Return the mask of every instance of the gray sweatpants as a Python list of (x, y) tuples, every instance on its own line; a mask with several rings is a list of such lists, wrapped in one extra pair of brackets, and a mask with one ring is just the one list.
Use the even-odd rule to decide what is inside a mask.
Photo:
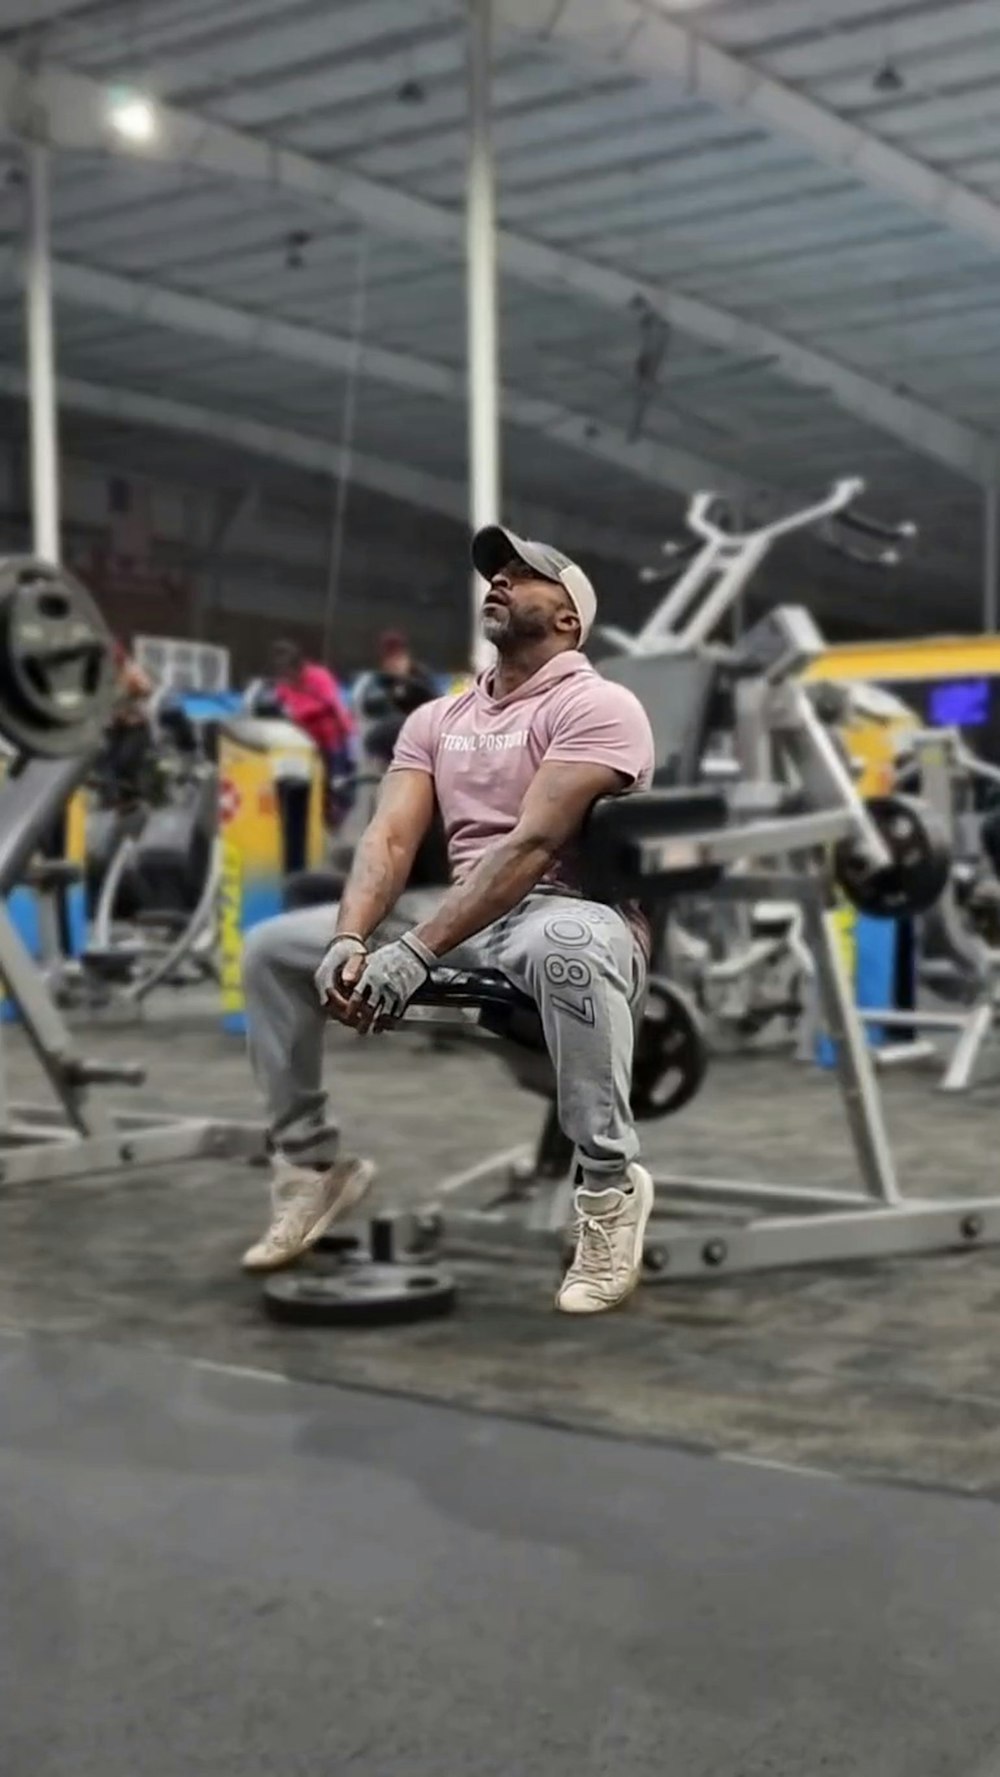
[[(538, 1004), (556, 1076), (559, 1120), (586, 1174), (617, 1176), (640, 1148), (629, 1103), (635, 1020), (644, 987), (644, 960), (633, 933), (619, 912), (602, 904), (536, 891), (509, 914), (441, 960), (447, 966), (497, 968)], [(246, 944), (244, 971), (249, 1050), (255, 1078), (266, 1102), (273, 1145), (290, 1159), (311, 1166), (328, 1166), (338, 1153), (339, 1127), (329, 1112), (322, 1084), (323, 1038), (329, 1021), (318, 1000), (312, 977), (334, 932), (336, 907), (320, 905), (282, 915), (255, 927)], [(398, 935), (422, 916), (415, 897), (405, 897), (377, 935), (380, 942)]]

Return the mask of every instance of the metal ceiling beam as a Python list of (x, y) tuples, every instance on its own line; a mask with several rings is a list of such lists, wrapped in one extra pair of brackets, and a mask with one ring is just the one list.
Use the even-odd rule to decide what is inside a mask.
[[(135, 323), (158, 326), (319, 369), (349, 373), (355, 344), (345, 337), (275, 319), (138, 280), (73, 263), (55, 261), (52, 269), (58, 299), (127, 318)], [(690, 493), (709, 487), (736, 498), (751, 499), (765, 490), (762, 482), (751, 483), (734, 470), (690, 452), (652, 440), (631, 441), (601, 420), (566, 410), (554, 402), (506, 388), (502, 390), (502, 409), (506, 420), (607, 463), (657, 487)], [(462, 370), (366, 343), (362, 352), (361, 375), (394, 387), (464, 405), (467, 393)], [(6, 265), (14, 272), (13, 255), (6, 255)], [(0, 281), (4, 271), (4, 256), (0, 254)]]
[[(557, 293), (572, 292), (621, 313), (639, 297), (681, 330), (735, 355), (771, 360), (777, 373), (829, 397), (857, 416), (976, 481), (995, 479), (1000, 472), (1000, 450), (993, 439), (793, 339), (700, 299), (672, 293), (613, 268), (501, 229), (498, 244), (502, 269), (524, 282)], [(255, 182), (275, 192), (290, 192), (321, 207), (350, 212), (377, 231), (441, 247), (458, 257), (462, 249), (463, 220), (460, 212), (183, 110), (164, 105), (155, 142), (133, 152), (145, 159), (197, 167), (218, 177)], [(0, 127), (16, 135), (41, 134), (61, 149), (126, 153), (107, 121), (107, 87), (94, 79), (50, 64), (30, 73), (9, 56), (0, 56)]]
[(753, 63), (720, 48), (669, 13), (664, 0), (497, 0), (497, 28), (582, 53), (586, 61), (624, 69), (647, 83), (661, 76), (681, 85), (685, 97), (696, 96), (727, 109), (750, 114), (779, 135), (796, 138), (827, 164), (846, 169), (862, 183), (902, 201), (923, 215), (1000, 253), (1000, 207), (986, 196), (760, 70)]
[[(60, 376), (58, 385), (60, 404), (66, 409), (124, 423), (185, 434), (303, 470), (333, 477), (340, 457), (337, 446), (322, 439), (169, 398)], [(451, 519), (467, 530), (467, 499), (464, 484), (357, 451), (352, 456), (352, 476), (359, 484), (388, 497)], [(572, 548), (612, 561), (647, 562), (654, 547), (648, 538), (632, 539), (627, 534), (520, 500), (512, 493), (508, 518), (523, 531), (567, 542)], [(0, 394), (24, 399), (27, 379), (20, 371), (0, 367)]]

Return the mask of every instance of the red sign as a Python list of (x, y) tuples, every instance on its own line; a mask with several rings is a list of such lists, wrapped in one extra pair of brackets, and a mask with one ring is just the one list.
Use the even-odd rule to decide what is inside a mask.
[(239, 792), (235, 784), (229, 779), (221, 779), (219, 789), (219, 815), (220, 823), (224, 826), (234, 819), (239, 812), (241, 804)]

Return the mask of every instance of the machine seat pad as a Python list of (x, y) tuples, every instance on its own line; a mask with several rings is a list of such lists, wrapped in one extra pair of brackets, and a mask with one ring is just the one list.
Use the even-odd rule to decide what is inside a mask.
[(541, 1021), (535, 1002), (510, 982), (500, 971), (487, 969), (460, 970), (441, 967), (431, 971), (428, 980), (413, 997), (413, 1006), (448, 1008), (480, 1008), (482, 1028), (500, 1037), (532, 1049), (544, 1049), (545, 1045)]

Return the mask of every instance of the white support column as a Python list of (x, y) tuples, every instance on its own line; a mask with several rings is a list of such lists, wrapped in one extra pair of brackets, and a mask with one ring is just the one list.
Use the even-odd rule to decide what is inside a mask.
[(998, 601), (1000, 574), (1000, 486), (993, 484), (984, 487), (983, 575), (982, 600), (982, 627), (985, 634), (996, 633), (1000, 625), (998, 621)]
[(51, 261), (48, 148), (41, 142), (29, 142), (26, 149), (27, 191), (27, 217), (24, 269), (31, 460), (32, 542), (34, 555), (57, 564), (60, 559), (59, 472)]
[[(499, 520), (501, 503), (497, 253), (495, 207), (495, 182), (491, 135), (492, 0), (468, 0), (468, 155), (466, 201), (466, 288), (470, 522), (473, 530)], [(492, 658), (492, 650), (479, 633), (479, 612), (484, 588), (474, 573), (472, 592), (472, 665), (478, 671)]]

